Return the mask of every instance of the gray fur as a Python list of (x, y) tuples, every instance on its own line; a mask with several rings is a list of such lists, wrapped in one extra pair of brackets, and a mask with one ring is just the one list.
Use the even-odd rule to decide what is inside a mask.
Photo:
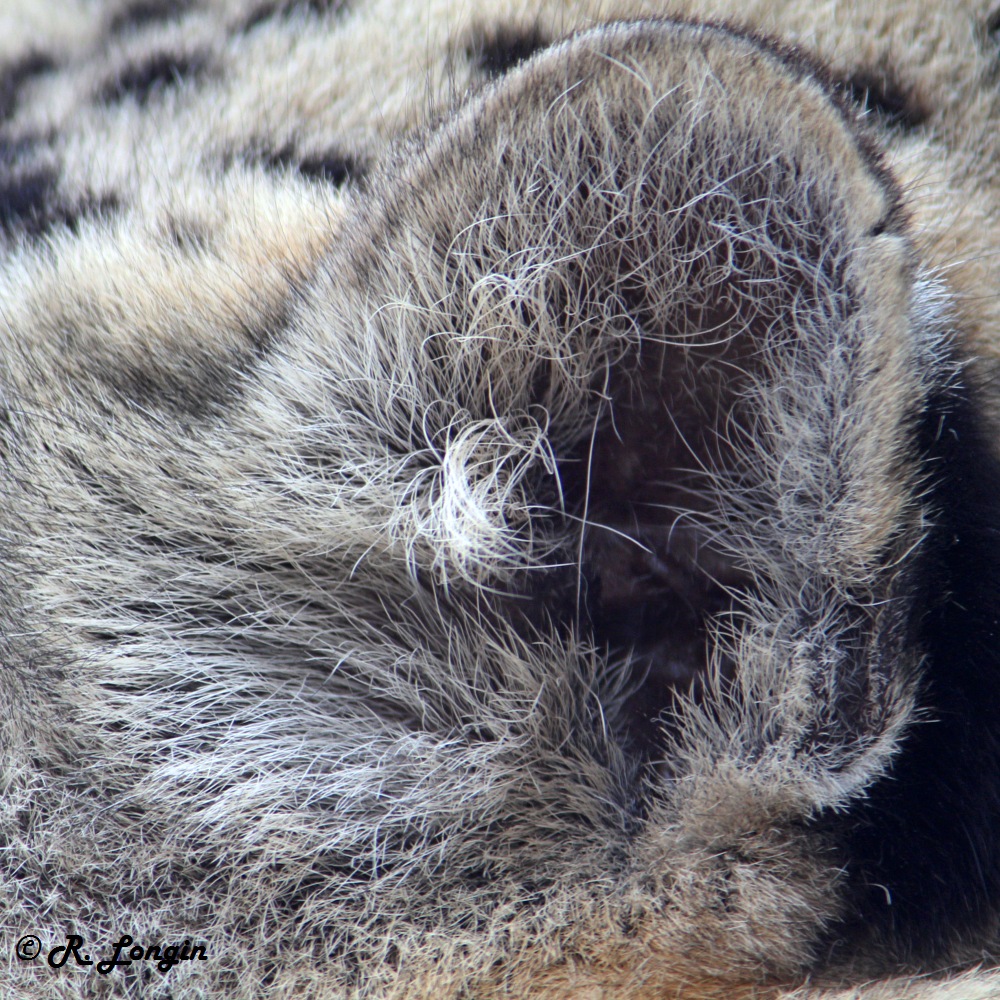
[[(42, 36), (26, 8), (7, 42), (10, 62), (37, 48), (58, 68), (18, 77), (9, 122), (11, 203), (0, 283), (0, 458), (3, 933), (9, 997), (752, 997), (948, 1000), (1000, 996), (997, 973), (857, 985), (905, 964), (876, 940), (829, 964), (830, 933), (851, 909), (848, 871), (831, 817), (850, 813), (893, 765), (922, 716), (917, 563), (935, 515), (913, 441), (919, 417), (942, 387), (989, 377), (995, 301), (973, 301), (977, 250), (940, 174), (986, 172), (988, 150), (943, 124), (917, 137), (881, 136), (810, 61), (733, 27), (688, 23), (684, 4), (542, 10), (534, 29), (553, 42), (494, 78), (460, 55), (486, 19), (523, 28), (530, 12), (302, 5), (272, 15), (220, 0), (173, 17), (109, 2), (94, 13), (68, 2)], [(682, 653), (605, 646), (587, 616), (616, 568), (633, 557), (670, 563), (665, 602), (689, 576), (726, 599)], [(209, 957), (158, 972), (149, 961), (109, 972), (17, 960), (13, 943), (30, 932), (49, 950), (76, 933), (102, 958), (113, 940), (205, 943)], [(643, 685), (660, 670), (677, 689), (653, 721), (654, 750), (638, 751), (630, 714)], [(996, 953), (993, 926), (983, 926), (913, 973)], [(656, 509), (641, 526), (615, 514), (593, 469)], [(775, 2), (746, 17), (801, 43), (803, 12)], [(317, 181), (323, 156), (360, 165), (343, 184)], [(878, 38), (878, 13), (863, 7), (856, 31)], [(942, 65), (928, 61), (927, 89), (944, 93)], [(954, 88), (980, 79), (956, 60)], [(407, 41), (383, 53), (390, 20)], [(818, 46), (834, 78), (842, 51)], [(995, 181), (981, 210), (995, 228)], [(706, 16), (740, 18), (720, 2)]]

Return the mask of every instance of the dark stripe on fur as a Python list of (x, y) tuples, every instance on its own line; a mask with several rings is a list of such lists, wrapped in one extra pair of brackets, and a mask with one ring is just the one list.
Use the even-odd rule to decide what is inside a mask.
[(74, 236), (79, 233), (81, 223), (89, 219), (99, 219), (115, 213), (120, 207), (118, 199), (112, 195), (90, 195), (72, 202), (58, 203), (50, 200), (55, 190), (52, 174), (45, 170), (25, 175), (13, 184), (0, 184), (0, 229), (32, 237), (41, 236), (58, 229), (68, 229)]
[(116, 14), (110, 21), (109, 30), (114, 33), (132, 30), (154, 23), (174, 20), (187, 11), (191, 5), (191, 0), (138, 0)]
[(519, 30), (503, 26), (491, 26), (488, 31), (480, 30), (475, 33), (466, 47), (466, 56), (479, 71), (489, 78), (499, 77), (530, 57), (536, 52), (551, 43), (537, 27)]
[(0, 142), (0, 231), (38, 237), (62, 226), (76, 234), (82, 221), (112, 214), (121, 206), (115, 195), (92, 193), (74, 200), (59, 200), (59, 173), (52, 165), (37, 162), (18, 164), (18, 159), (30, 150), (30, 142)]
[(342, 186), (350, 181), (357, 181), (363, 178), (367, 170), (366, 166), (353, 156), (333, 150), (313, 155), (302, 155), (289, 144), (277, 150), (253, 149), (246, 154), (244, 158), (247, 163), (259, 163), (266, 168), (279, 171), (289, 169), (296, 171), (308, 179), (321, 181), (337, 187)]
[(31, 78), (56, 69), (56, 63), (49, 54), (34, 52), (23, 57), (0, 71), (0, 119), (10, 118), (16, 110), (19, 94), (22, 88)]
[(158, 52), (142, 62), (124, 67), (105, 83), (97, 95), (98, 101), (115, 102), (131, 99), (142, 105), (161, 92), (180, 83), (203, 77), (208, 67), (205, 57), (178, 53)]
[(137, 364), (122, 364), (114, 368), (100, 363), (90, 373), (130, 408), (144, 411), (154, 408), (182, 421), (208, 419), (226, 410), (239, 399), (248, 375), (268, 353), (286, 328), (287, 315), (277, 308), (254, 327), (246, 326), (240, 331), (248, 346), (245, 350), (232, 349), (225, 353), (191, 350), (186, 352), (182, 375), (180, 367), (158, 367), (151, 363), (144, 367)]
[(926, 123), (929, 117), (928, 111), (918, 105), (890, 75), (884, 72), (860, 70), (838, 84), (844, 94), (866, 112), (875, 115), (883, 126), (912, 130)]
[(303, 158), (296, 165), (300, 173), (305, 177), (323, 181), (340, 187), (351, 180), (358, 180), (364, 176), (365, 168), (352, 157), (329, 153), (323, 155)]
[(341, 16), (348, 8), (348, 4), (343, 0), (279, 0), (279, 2), (266, 2), (255, 7), (247, 18), (242, 22), (241, 30), (248, 31), (269, 20), (276, 17), (291, 15), (298, 12), (311, 12), (317, 15), (324, 16), (333, 14)]
[(52, 169), (42, 167), (5, 177), (0, 180), (0, 228), (7, 230), (18, 228), (31, 232), (37, 231), (39, 221), (45, 218), (48, 212), (48, 204), (54, 193), (58, 176)]
[(79, 233), (80, 225), (84, 221), (106, 218), (117, 212), (122, 207), (119, 198), (112, 194), (89, 194), (77, 200), (50, 206), (46, 214), (34, 220), (28, 230), (33, 236), (60, 228), (65, 228), (75, 235)]

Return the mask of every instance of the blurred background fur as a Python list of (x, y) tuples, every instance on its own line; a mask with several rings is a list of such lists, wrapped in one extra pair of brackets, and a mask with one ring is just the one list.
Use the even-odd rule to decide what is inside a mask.
[[(3, 994), (11, 997), (748, 998), (799, 1000), (972, 1000), (1000, 996), (1000, 741), (998, 367), (1000, 356), (1000, 9), (981, 2), (403, 2), (399, 0), (6, 0), (0, 13), (0, 670)], [(44, 959), (76, 934), (96, 962), (125, 934), (143, 945), (204, 944), (208, 957), (161, 971), (144, 958), (108, 972)], [(22, 961), (16, 942), (36, 934), (42, 956)]]

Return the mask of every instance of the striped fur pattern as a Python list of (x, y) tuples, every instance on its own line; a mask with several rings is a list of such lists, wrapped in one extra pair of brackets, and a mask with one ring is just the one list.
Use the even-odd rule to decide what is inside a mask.
[[(8, 0), (0, 14), (0, 932), (2, 997), (648, 1000), (983, 1000), (1000, 996), (1000, 310), (1000, 11), (976, 0), (701, 0), (100, 0)], [(158, 968), (169, 943), (185, 958)]]

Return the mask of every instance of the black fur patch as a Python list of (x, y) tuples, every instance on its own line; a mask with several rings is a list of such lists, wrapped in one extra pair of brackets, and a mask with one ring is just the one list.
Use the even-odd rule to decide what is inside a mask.
[(853, 74), (848, 78), (837, 83), (846, 96), (866, 112), (876, 115), (884, 126), (910, 130), (918, 128), (928, 120), (930, 112), (918, 106), (899, 84), (884, 73), (861, 70)]
[(202, 56), (165, 52), (158, 52), (142, 62), (125, 67), (101, 87), (97, 96), (98, 100), (111, 103), (131, 99), (142, 105), (160, 92), (184, 82), (193, 81), (204, 76), (208, 68), (207, 60)]
[(286, 16), (301, 11), (307, 11), (322, 16), (334, 14), (339, 15), (343, 14), (348, 8), (347, 0), (277, 0), (277, 2), (264, 2), (255, 7), (240, 27), (244, 31), (249, 31), (264, 22), (276, 17)]
[(992, 35), (997, 35), (1000, 31), (1000, 6), (987, 17), (985, 26), (988, 33)]
[(71, 232), (77, 235), (81, 221), (110, 217), (121, 208), (120, 198), (113, 194), (107, 193), (101, 195), (91, 194), (72, 202), (53, 205), (44, 219), (42, 231), (50, 231), (56, 228), (67, 228)]
[(859, 936), (881, 938), (901, 963), (947, 958), (947, 948), (959, 938), (974, 945), (1000, 910), (1000, 535), (1000, 464), (980, 423), (972, 389), (948, 389), (927, 409), (921, 435), (921, 451), (933, 480), (929, 506), (933, 525), (915, 583), (920, 617), (912, 623), (916, 638), (927, 652), (921, 700), (925, 718), (913, 727), (890, 774), (876, 784), (847, 818), (847, 864), (855, 890), (853, 916), (837, 930), (834, 946), (851, 949)]
[(50, 203), (54, 195), (59, 175), (52, 168), (40, 167), (3, 177), (0, 181), (0, 227), (8, 231), (19, 228), (30, 232), (35, 231), (39, 222), (47, 216)]
[(366, 171), (357, 161), (350, 157), (328, 154), (323, 156), (308, 157), (300, 161), (297, 166), (300, 173), (307, 177), (323, 181), (337, 186), (341, 186), (349, 181), (361, 179)]
[(112, 195), (91, 195), (69, 202), (60, 202), (57, 195), (58, 173), (49, 167), (31, 168), (0, 180), (0, 229), (33, 237), (39, 236), (58, 228), (66, 228), (75, 234), (83, 220), (109, 215), (119, 208), (119, 200)]
[(219, 411), (220, 403), (232, 395), (231, 388), (234, 381), (234, 371), (247, 367), (234, 357), (232, 372), (223, 365), (211, 363), (204, 359), (193, 360), (183, 378), (171, 373), (144, 368), (137, 365), (124, 365), (112, 373), (104, 373), (102, 380), (112, 392), (130, 407), (144, 411), (158, 410), (178, 419), (182, 424), (187, 420), (201, 420)]
[(191, 5), (191, 0), (137, 0), (113, 16), (108, 28), (113, 34), (141, 28), (149, 24), (173, 20), (187, 11)]
[(63, 226), (76, 233), (82, 220), (109, 214), (119, 207), (118, 199), (109, 194), (101, 195), (94, 193), (73, 199), (61, 198), (59, 191), (59, 170), (49, 162), (31, 162), (30, 155), (35, 142), (27, 137), (16, 140), (0, 140), (0, 229), (8, 233), (36, 237)]
[(353, 157), (334, 150), (330, 150), (322, 154), (302, 156), (289, 144), (277, 150), (267, 150), (260, 147), (252, 149), (245, 154), (244, 160), (249, 163), (258, 163), (271, 170), (295, 170), (308, 179), (320, 181), (339, 187), (351, 181), (357, 181), (363, 178), (366, 172), (366, 166)]
[(550, 40), (536, 27), (523, 30), (501, 27), (477, 32), (466, 47), (466, 54), (471, 63), (482, 73), (490, 79), (501, 76), (549, 44)]
[(50, 71), (56, 68), (56, 63), (52, 57), (44, 53), (34, 52), (23, 57), (0, 71), (0, 119), (10, 118), (16, 109), (20, 91), (24, 84), (33, 77)]

